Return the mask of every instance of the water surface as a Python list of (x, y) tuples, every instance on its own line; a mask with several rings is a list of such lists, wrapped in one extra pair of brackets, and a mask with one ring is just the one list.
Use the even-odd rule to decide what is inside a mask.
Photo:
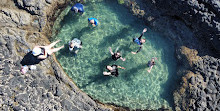
[[(73, 12), (69, 11), (71, 7), (68, 7), (65, 11), (66, 14), (62, 21), (58, 24), (56, 29), (57, 35), (53, 37), (53, 41), (58, 39), (62, 40), (58, 45), (66, 44), (66, 48), (56, 53), (57, 60), (58, 60), (67, 74), (72, 78), (79, 88), (95, 99), (99, 100), (100, 102), (119, 105), (119, 106), (128, 107), (132, 109), (157, 109), (163, 107), (170, 108), (172, 101), (171, 84), (175, 84), (172, 79), (175, 79), (176, 63), (174, 56), (174, 47), (171, 41), (168, 40), (164, 37), (148, 28), (148, 31), (145, 33), (143, 38), (146, 38), (146, 42), (142, 51), (135, 55), (131, 54), (131, 51), (137, 51), (138, 47), (136, 44), (132, 43), (132, 38), (140, 36), (142, 30), (146, 27), (143, 22), (131, 14), (128, 9), (109, 0), (105, 1), (99, 0), (95, 1), (85, 4), (85, 13), (82, 15), (74, 15)], [(119, 69), (119, 77), (103, 76), (102, 72), (105, 71), (105, 66), (115, 64), (125, 67), (125, 70)], [(68, 42), (74, 38), (79, 38), (83, 43), (83, 47), (76, 56), (68, 50)], [(114, 51), (117, 47), (122, 52), (122, 56), (126, 58), (125, 63), (120, 60), (116, 61), (111, 60), (109, 49), (110, 46)], [(88, 27), (87, 18), (92, 17), (99, 19), (100, 25), (95, 28)], [(147, 73), (147, 62), (153, 57), (157, 57), (156, 66), (153, 68), (151, 73)]]

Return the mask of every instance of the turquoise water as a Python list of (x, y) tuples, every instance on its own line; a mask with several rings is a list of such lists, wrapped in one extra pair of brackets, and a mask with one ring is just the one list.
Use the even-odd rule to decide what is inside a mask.
[[(60, 46), (66, 43), (65, 48), (56, 53), (57, 60), (58, 60), (67, 74), (72, 78), (79, 88), (95, 99), (101, 102), (111, 104), (115, 104), (119, 106), (128, 107), (132, 109), (157, 109), (163, 107), (168, 108), (172, 106), (172, 94), (171, 92), (174, 76), (176, 69), (176, 61), (174, 57), (174, 47), (172, 43), (164, 37), (150, 29), (141, 21), (131, 14), (128, 9), (123, 6), (117, 4), (117, 2), (99, 0), (99, 1), (90, 2), (85, 5), (85, 13), (81, 16), (72, 14), (74, 13), (68, 10), (72, 7), (68, 7), (63, 13), (66, 15), (56, 27), (56, 36), (54, 36), (52, 41), (59, 40), (57, 39), (63, 40), (57, 45)], [(146, 38), (146, 42), (142, 51), (135, 55), (131, 54), (131, 51), (137, 51), (138, 47), (136, 44), (132, 43), (132, 38), (139, 37), (142, 31), (146, 27), (149, 29), (142, 38)], [(74, 38), (79, 38), (83, 43), (83, 47), (76, 56), (68, 50), (68, 42)], [(105, 71), (105, 66), (115, 64), (125, 67), (125, 70), (119, 68), (119, 77), (103, 76), (102, 72)], [(121, 60), (115, 61), (111, 60), (111, 56), (109, 50), (109, 46), (114, 50), (118, 47), (126, 61), (122, 62)], [(90, 17), (94, 17), (98, 19), (101, 24), (95, 28), (88, 27), (87, 19)], [(152, 69), (151, 73), (146, 72), (148, 71), (147, 63), (153, 57), (157, 57), (156, 65)]]

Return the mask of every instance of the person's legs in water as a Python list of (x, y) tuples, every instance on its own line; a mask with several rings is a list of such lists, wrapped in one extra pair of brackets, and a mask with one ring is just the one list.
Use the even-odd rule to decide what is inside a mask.
[(109, 72), (103, 72), (103, 75), (111, 75), (111, 73)]
[(50, 49), (54, 46), (59, 42), (61, 41), (59, 40), (56, 41), (47, 46), (45, 46), (45, 49)]
[[(110, 66), (106, 66), (106, 69), (110, 71), (112, 70), (112, 67)], [(111, 75), (111, 72), (103, 72), (103, 75)]]
[(56, 48), (46, 50), (48, 51), (46, 52), (50, 55), (55, 52), (59, 51), (60, 49), (64, 48), (64, 44), (63, 46)]

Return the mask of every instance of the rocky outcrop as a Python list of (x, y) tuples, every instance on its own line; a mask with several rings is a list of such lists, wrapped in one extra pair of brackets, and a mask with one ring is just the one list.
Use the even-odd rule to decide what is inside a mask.
[(182, 77), (182, 81), (181, 86), (174, 94), (174, 98), (176, 107), (175, 106), (176, 110), (193, 110), (202, 111), (209, 110), (216, 111), (220, 110), (220, 103), (217, 101), (220, 101), (220, 68), (219, 63), (220, 65), (220, 60), (217, 59), (209, 56), (205, 56), (196, 63), (196, 64), (195, 63), (193, 68), (194, 70), (193, 72), (189, 71), (186, 75)]
[(210, 43), (216, 50), (220, 51), (220, 34), (219, 36), (220, 30), (220, 4), (219, 0), (214, 0), (210, 1), (204, 0), (181, 0), (183, 1), (175, 0), (170, 1), (158, 0), (160, 1), (155, 1), (156, 3), (155, 2), (156, 7), (160, 8), (160, 9), (164, 10), (164, 16), (169, 16), (180, 20), (184, 22), (187, 26), (191, 28), (196, 36), (201, 41)]
[(195, 49), (199, 51), (201, 55), (210, 55), (218, 57), (220, 53), (220, 24), (220, 14), (219, 12), (220, 8), (220, 4), (218, 0), (206, 1), (208, 0), (181, 0), (183, 1), (175, 0), (171, 0), (167, 1), (163, 0), (135, 0), (137, 1), (124, 0), (126, 5), (130, 8), (133, 13), (139, 17), (144, 19), (147, 25), (153, 27), (157, 31), (161, 32), (167, 37), (173, 41), (177, 43), (177, 45), (181, 46), (183, 45)]
[(113, 110), (112, 107), (108, 107), (96, 102), (93, 100), (79, 89), (76, 86), (67, 76), (59, 65), (54, 56), (51, 56), (47, 59), (38, 64), (36, 70), (30, 70), (25, 74), (20, 73), (21, 66), (20, 62), (26, 53), (36, 45), (45, 45), (49, 43), (48, 38), (45, 36), (48, 34), (41, 30), (44, 29), (48, 29), (48, 33), (50, 32), (48, 23), (50, 18), (55, 13), (48, 13), (53, 11), (53, 10), (58, 5), (56, 4), (65, 5), (67, 1), (49, 0), (43, 1), (45, 0), (3, 0), (0, 5), (0, 73), (0, 110), (4, 111), (15, 110), (15, 111), (26, 110), (32, 111), (36, 110), (59, 111), (63, 110), (70, 111), (86, 111), (90, 110), (105, 111)]

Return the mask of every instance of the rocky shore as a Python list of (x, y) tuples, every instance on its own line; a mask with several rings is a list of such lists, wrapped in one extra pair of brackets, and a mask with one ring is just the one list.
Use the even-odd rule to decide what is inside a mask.
[(18, 111), (33, 111), (37, 110), (50, 111), (59, 111), (63, 110), (70, 111), (86, 111), (90, 110), (105, 111), (114, 110), (113, 107), (105, 106), (93, 100), (87, 95), (78, 89), (74, 83), (67, 76), (59, 65), (54, 56), (50, 56), (49, 59), (43, 61), (38, 65), (36, 70), (30, 70), (25, 74), (20, 74), (21, 65), (20, 63), (25, 54), (36, 45), (44, 45), (49, 44), (48, 37), (50, 34), (51, 29), (50, 29), (53, 24), (53, 20), (59, 13), (62, 9), (69, 1), (57, 0), (2, 0), (0, 6), (0, 74), (0, 111), (7, 111), (11, 110)]
[[(36, 70), (29, 71), (24, 75), (20, 73), (21, 66), (20, 62), (26, 53), (36, 45), (45, 45), (50, 43), (48, 39), (52, 33), (53, 22), (69, 2), (68, 0), (2, 0), (0, 6), (0, 92), (0, 110), (6, 111), (11, 110), (31, 110), (48, 110), (52, 111), (57, 110), (77, 111), (78, 110), (95, 110), (99, 111), (112, 110), (124, 110), (113, 106), (104, 105), (94, 101), (87, 95), (78, 89), (74, 83), (67, 76), (59, 65), (54, 56), (50, 56), (49, 59), (43, 61), (38, 65)], [(174, 90), (174, 100), (175, 110), (196, 110), (200, 111), (207, 110), (220, 110), (220, 65), (219, 55), (220, 43), (220, 4), (218, 0), (209, 1), (203, 0), (192, 0), (184, 1), (172, 0), (168, 1), (162, 0), (137, 0), (136, 2), (128, 0), (124, 0), (124, 4), (129, 7), (134, 14), (146, 21), (146, 24), (159, 32), (164, 33), (164, 35), (176, 43), (176, 56), (179, 62), (177, 75), (181, 77), (181, 83), (175, 92)]]

